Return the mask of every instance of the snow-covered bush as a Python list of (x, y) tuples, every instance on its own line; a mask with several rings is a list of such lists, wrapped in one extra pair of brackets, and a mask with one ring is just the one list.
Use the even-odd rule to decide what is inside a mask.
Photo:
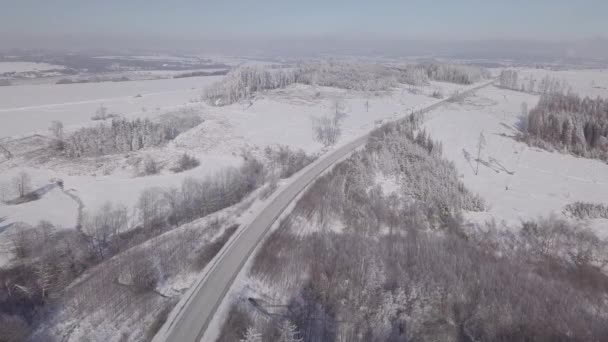
[(441, 91), (437, 90), (434, 90), (432, 94), (430, 95), (434, 98), (438, 99), (442, 99), (444, 97)]
[(161, 173), (162, 167), (152, 156), (148, 155), (142, 159), (138, 166), (139, 172), (137, 173), (141, 176), (145, 176), (154, 175)]
[(109, 113), (107, 107), (106, 107), (102, 105), (97, 109), (95, 113), (91, 118), (91, 120), (96, 121), (110, 119), (117, 118), (120, 116), (116, 113)]
[(603, 204), (586, 202), (581, 202), (579, 201), (566, 205), (564, 209), (564, 213), (573, 217), (581, 219), (590, 219), (601, 218), (608, 219), (608, 206)]
[(315, 160), (317, 158), (307, 155), (302, 149), (293, 150), (287, 146), (281, 145), (276, 146), (268, 146), (264, 151), (265, 158), (269, 160), (271, 170), (277, 170), (279, 178), (288, 178)]
[(172, 171), (177, 173), (192, 169), (199, 166), (200, 164), (199, 160), (194, 157), (189, 155), (185, 153), (178, 159), (177, 164), (173, 169), (172, 167)]

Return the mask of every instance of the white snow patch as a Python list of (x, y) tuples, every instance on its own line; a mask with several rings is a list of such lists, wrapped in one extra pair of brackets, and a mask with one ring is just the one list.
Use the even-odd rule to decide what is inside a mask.
[[(429, 113), (424, 126), (431, 134), (433, 138), (443, 142), (444, 156), (454, 162), (467, 188), (479, 194), (486, 200), (490, 207), (488, 211), (483, 213), (469, 213), (469, 218), (480, 221), (493, 219), (499, 222), (504, 221), (509, 226), (517, 226), (521, 221), (554, 214), (561, 215), (563, 207), (571, 202), (580, 201), (608, 203), (608, 165), (598, 160), (586, 159), (556, 152), (550, 152), (531, 147), (510, 137), (517, 133), (515, 127), (520, 115), (520, 104), (525, 101), (530, 107), (534, 106), (538, 98), (532, 95), (490, 87), (478, 91), (477, 95), (466, 100), (461, 104), (454, 104)], [(483, 131), (487, 142), (481, 154), (482, 162), (479, 166), (479, 174), (475, 176), (478, 137)], [(463, 149), (472, 155), (470, 164), (465, 157)]]

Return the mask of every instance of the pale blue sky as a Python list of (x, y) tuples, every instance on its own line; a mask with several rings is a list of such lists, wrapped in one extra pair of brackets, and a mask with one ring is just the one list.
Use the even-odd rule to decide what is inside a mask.
[(507, 1), (475, 0), (414, 1), (380, 0), (375, 1), (343, 0), (241, 0), (208, 1), (114, 0), (1, 0), (0, 33), (11, 35), (104, 35), (157, 36), (191, 38), (268, 37), (312, 37), (327, 36), (347, 38), (375, 37), (416, 39), (420, 38), (477, 39), (495, 38), (506, 39), (570, 39), (608, 36), (608, 0), (587, 0), (577, 1), (555, 0), (511, 0)]

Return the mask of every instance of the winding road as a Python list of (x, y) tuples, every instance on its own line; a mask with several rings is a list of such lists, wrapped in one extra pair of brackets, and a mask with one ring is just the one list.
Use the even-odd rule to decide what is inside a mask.
[[(200, 341), (215, 313), (235, 279), (255, 249), (270, 229), (273, 224), (285, 209), (296, 197), (304, 189), (328, 168), (349, 155), (358, 148), (364, 145), (370, 134), (366, 134), (328, 153), (298, 173), (293, 181), (272, 198), (269, 203), (250, 224), (239, 229), (211, 262), (207, 270), (184, 296), (172, 311), (164, 325), (154, 338), (152, 342), (196, 342)], [(468, 96), (476, 91), (493, 83), (492, 81), (473, 87), (451, 97), (437, 102), (416, 112), (422, 114), (431, 111), (448, 102), (460, 98)]]

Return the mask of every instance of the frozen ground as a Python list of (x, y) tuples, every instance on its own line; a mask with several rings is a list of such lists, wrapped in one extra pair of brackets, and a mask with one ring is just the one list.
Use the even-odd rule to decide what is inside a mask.
[[(559, 215), (565, 205), (578, 200), (608, 204), (608, 165), (600, 161), (575, 157), (571, 155), (541, 150), (516, 141), (511, 136), (517, 133), (516, 125), (520, 115), (521, 102), (527, 102), (530, 108), (537, 102), (539, 97), (523, 93), (490, 87), (478, 91), (477, 95), (466, 100), (462, 103), (450, 105), (428, 114), (425, 126), (434, 138), (443, 141), (444, 155), (455, 163), (466, 186), (483, 197), (491, 207), (487, 212), (469, 215), (471, 219), (480, 221), (495, 220), (499, 225), (502, 221), (509, 226), (515, 226), (523, 220), (554, 214)], [(487, 144), (483, 149), (481, 155), (478, 175), (475, 175), (478, 137), (483, 131)], [(592, 222), (602, 236), (608, 235), (605, 223)], [(471, 155), (470, 162), (465, 157), (465, 150)]]

